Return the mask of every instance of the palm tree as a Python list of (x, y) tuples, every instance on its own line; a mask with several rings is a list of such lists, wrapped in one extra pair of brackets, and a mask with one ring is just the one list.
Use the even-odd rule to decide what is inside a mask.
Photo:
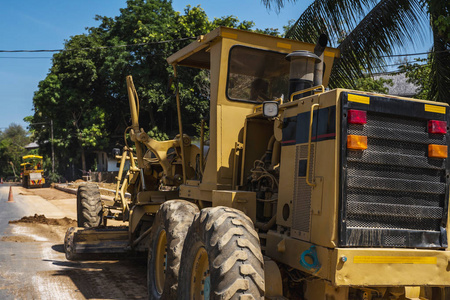
[[(422, 42), (426, 32), (431, 28), (433, 40), (430, 58), (432, 66), (430, 100), (436, 100), (450, 103), (450, 23), (450, 0), (315, 0), (300, 16), (287, 33), (285, 37), (315, 43), (320, 33), (326, 33), (330, 38), (331, 44), (341, 50), (341, 57), (334, 66), (330, 80), (330, 87), (343, 87), (354, 88), (356, 79), (362, 77), (367, 73), (371, 74), (383, 70), (386, 65), (386, 58), (394, 54), (398, 50), (408, 45), (417, 45), (417, 42)], [(260, 0), (268, 8), (281, 9), (286, 2), (294, 2), (298, 0)]]

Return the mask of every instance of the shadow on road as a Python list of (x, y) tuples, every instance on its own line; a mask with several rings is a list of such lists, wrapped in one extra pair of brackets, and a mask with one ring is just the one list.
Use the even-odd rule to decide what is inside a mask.
[(64, 248), (64, 244), (56, 244), (58, 245), (54, 245), (51, 247), (52, 249), (53, 250), (60, 253), (64, 253), (65, 252)]
[[(147, 299), (147, 294), (146, 259), (140, 257), (138, 258), (129, 258), (121, 260), (93, 261), (78, 261), (74, 262), (70, 261), (47, 260), (58, 266), (64, 268), (53, 273), (52, 276), (63, 277), (70, 279), (76, 288), (75, 292), (81, 294), (83, 298), (90, 299)], [(63, 245), (54, 245), (55, 249)], [(64, 281), (66, 279), (59, 278)]]

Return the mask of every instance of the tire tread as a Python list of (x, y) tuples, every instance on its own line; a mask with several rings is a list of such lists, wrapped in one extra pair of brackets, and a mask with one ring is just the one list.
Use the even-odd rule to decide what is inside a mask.
[(260, 242), (251, 220), (243, 212), (231, 208), (218, 206), (204, 209), (196, 216), (186, 238), (186, 244), (182, 257), (179, 299), (187, 299), (190, 288), (190, 276), (192, 269), (191, 263), (195, 254), (195, 250), (188, 250), (191, 246), (203, 244), (207, 252), (210, 262), (211, 299), (263, 299), (265, 290), (264, 277), (264, 262), (260, 247)]
[(103, 209), (100, 192), (98, 186), (94, 184), (87, 184), (78, 186), (77, 197), (77, 217), (78, 226), (87, 228), (96, 227), (100, 226), (102, 221)]
[[(148, 290), (149, 299), (176, 299), (178, 285), (178, 281), (182, 250), (189, 225), (191, 224), (198, 210), (197, 206), (185, 200), (170, 200), (163, 203), (160, 207), (155, 218), (150, 235), (150, 243), (148, 267)], [(154, 265), (151, 261), (153, 248), (156, 243), (161, 229), (165, 230), (168, 244), (167, 249), (167, 262), (165, 278), (165, 284), (162, 295), (158, 295), (153, 284), (153, 275)]]

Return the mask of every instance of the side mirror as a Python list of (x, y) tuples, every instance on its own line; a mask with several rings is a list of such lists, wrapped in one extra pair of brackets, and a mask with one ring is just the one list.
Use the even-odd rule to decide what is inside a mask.
[(262, 112), (264, 117), (269, 118), (273, 118), (277, 116), (278, 116), (279, 109), (279, 105), (277, 101), (265, 101), (263, 104)]

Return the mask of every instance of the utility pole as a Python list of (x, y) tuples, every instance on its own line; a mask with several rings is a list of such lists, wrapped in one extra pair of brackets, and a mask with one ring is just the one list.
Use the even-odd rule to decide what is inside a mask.
[(51, 125), (51, 142), (52, 158), (52, 173), (56, 172), (55, 171), (54, 168), (55, 164), (54, 149), (54, 143), (53, 139), (54, 141), (53, 132), (53, 121), (52, 118), (50, 123)]
[(16, 177), (17, 175), (16, 174), (14, 165), (12, 161), (9, 161), (9, 162), (12, 167), (14, 174), (14, 181), (16, 181)]

